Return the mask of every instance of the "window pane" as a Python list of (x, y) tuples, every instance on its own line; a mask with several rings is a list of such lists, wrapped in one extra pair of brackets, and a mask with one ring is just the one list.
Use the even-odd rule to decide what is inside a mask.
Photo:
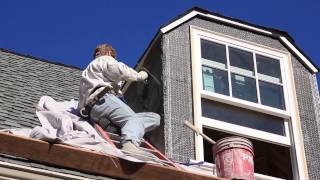
[(201, 103), (202, 101), (202, 116), (204, 117), (211, 118), (216, 120), (225, 122), (250, 128), (276, 134), (285, 136), (285, 132), (284, 119), (282, 118), (257, 112), (242, 108), (222, 103), (209, 100), (202, 98)]
[(229, 47), (229, 49), (230, 63), (232, 72), (235, 72), (240, 74), (254, 76), (254, 67), (253, 54), (250, 52), (249, 52), (231, 47)]
[(228, 73), (225, 71), (204, 66), (202, 67), (203, 81), (203, 89), (206, 90), (221, 94), (228, 95), (229, 95), (228, 77)]
[(226, 68), (226, 46), (221, 44), (215, 43), (207, 40), (201, 39), (201, 57), (212, 61), (217, 63), (223, 66), (223, 68)]
[(261, 98), (261, 104), (277, 108), (281, 109), (285, 109), (285, 105), (284, 101), (283, 90), (282, 86), (277, 85), (261, 81), (259, 81), (260, 94)]
[(256, 56), (257, 64), (257, 69), (259, 76), (260, 79), (263, 79), (268, 81), (281, 83), (281, 74), (280, 65), (280, 61), (275, 59), (263, 56), (257, 54)]
[(232, 91), (233, 97), (239, 98), (245, 100), (253, 102), (257, 102), (256, 83), (255, 79), (246, 77), (241, 75), (235, 74), (232, 73), (231, 79), (232, 81)]

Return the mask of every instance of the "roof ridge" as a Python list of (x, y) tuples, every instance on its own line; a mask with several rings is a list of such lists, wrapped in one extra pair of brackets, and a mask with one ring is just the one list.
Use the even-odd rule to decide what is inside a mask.
[(24, 54), (16, 52), (12, 50), (6, 49), (0, 47), (0, 51), (13, 54), (24, 57), (29, 58), (40, 61), (45, 62), (52, 64), (53, 64), (66, 67), (79, 70), (84, 70), (81, 68), (76, 66), (70, 65), (65, 64), (49, 60), (41, 58), (36, 57), (28, 54)]

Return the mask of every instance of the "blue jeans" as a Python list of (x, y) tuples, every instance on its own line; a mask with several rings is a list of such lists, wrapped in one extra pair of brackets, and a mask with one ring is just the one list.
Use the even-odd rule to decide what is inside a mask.
[(151, 112), (147, 112), (135, 113), (130, 107), (117, 97), (112, 94), (106, 94), (93, 106), (91, 110), (90, 115), (91, 120), (100, 124), (104, 124), (105, 122), (109, 120), (115, 125), (121, 128), (121, 143), (128, 141), (132, 141), (134, 144), (139, 145), (141, 139), (145, 133), (150, 131), (154, 129), (160, 125), (160, 117), (158, 114)]

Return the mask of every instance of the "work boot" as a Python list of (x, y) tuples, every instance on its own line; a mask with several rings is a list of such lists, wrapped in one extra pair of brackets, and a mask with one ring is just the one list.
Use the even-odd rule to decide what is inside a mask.
[(126, 142), (122, 144), (122, 149), (120, 150), (124, 151), (122, 152), (136, 158), (143, 161), (155, 161), (155, 159), (159, 159), (156, 156), (151, 153), (144, 150), (138, 148), (135, 144), (130, 141), (126, 141)]

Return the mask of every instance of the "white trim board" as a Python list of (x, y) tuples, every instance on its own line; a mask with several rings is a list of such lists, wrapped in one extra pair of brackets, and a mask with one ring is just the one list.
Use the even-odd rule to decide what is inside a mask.
[[(225, 22), (225, 23), (244, 28), (250, 30), (259, 32), (268, 36), (272, 35), (274, 34), (270, 31), (269, 31), (249, 25), (239, 22), (231, 20), (225, 18), (210, 14), (206, 13), (203, 13), (196, 10), (194, 10), (176, 20), (161, 28), (157, 33), (155, 37), (147, 48), (147, 49), (143, 56), (139, 61), (135, 69), (138, 70), (141, 68), (144, 62), (146, 56), (148, 55), (149, 51), (154, 44), (154, 43), (159, 37), (178, 26), (187, 21), (198, 15), (206, 17), (213, 20)], [(278, 35), (279, 40), (283, 42), (293, 53), (295, 53), (308, 68), (312, 73), (317, 73), (318, 71), (317, 67), (312, 64), (310, 59), (303, 55), (286, 37)], [(122, 90), (125, 92), (131, 83), (132, 82), (127, 82), (129, 83), (126, 83)]]
[[(160, 30), (163, 34), (171, 30), (185, 22), (198, 15), (200, 15), (213, 20), (225, 22), (225, 23), (233, 25), (251, 30), (259, 32), (266, 35), (272, 35), (274, 34), (270, 31), (269, 31), (259, 28), (252, 26), (239, 22), (231, 20), (221, 17), (210, 14), (200, 12), (196, 10), (194, 10), (180, 18), (161, 28)], [(317, 73), (318, 71), (317, 67), (312, 64), (310, 59), (303, 55), (303, 53), (298, 50), (287, 38), (283, 36), (278, 36), (279, 40), (283, 40), (281, 41), (286, 44), (288, 48), (299, 57), (302, 61), (313, 73)]]
[[(238, 99), (233, 100), (225, 96), (205, 91), (202, 89), (201, 70), (201, 66), (202, 62), (198, 59), (201, 59), (200, 52), (200, 39), (204, 37), (211, 38), (212, 41), (226, 40), (227, 44), (236, 40), (236, 39), (223, 36), (215, 36), (216, 32), (208, 32), (207, 30), (203, 30), (196, 27), (190, 26), (191, 51), (192, 63), (193, 91), (194, 109), (194, 125), (202, 131), (202, 127), (209, 127), (221, 131), (230, 132), (247, 136), (251, 136), (253, 133), (255, 139), (280, 145), (290, 147), (293, 172), (294, 180), (303, 179), (308, 179), (308, 174), (305, 153), (305, 148), (304, 150), (300, 120), (298, 114), (299, 113), (296, 102), (293, 72), (292, 73), (291, 57), (288, 52), (281, 52), (268, 48), (264, 50), (267, 56), (271, 55), (271, 57), (280, 58), (281, 72), (283, 80), (283, 87), (286, 104), (286, 111), (273, 108), (261, 106), (259, 107), (249, 102), (243, 102)], [(201, 116), (201, 98), (206, 98), (218, 101), (220, 100), (224, 103), (251, 109), (260, 112), (273, 115), (287, 119), (285, 122), (285, 128), (286, 136), (281, 136), (243, 127), (211, 119), (206, 118)], [(195, 142), (196, 160), (204, 160), (203, 145), (203, 138), (195, 135)], [(254, 51), (259, 51), (261, 45), (256, 45), (259, 47), (254, 47), (256, 44), (246, 43), (241, 40), (238, 40), (238, 44), (242, 47), (251, 49)]]
[(84, 180), (93, 180), (90, 178), (88, 178), (69, 174), (57, 172), (52, 171), (33, 167), (29, 167), (21, 165), (5, 162), (0, 161), (0, 177), (12, 178), (15, 179), (15, 178), (22, 179), (26, 178), (26, 179), (30, 178), (35, 179), (65, 179)]

